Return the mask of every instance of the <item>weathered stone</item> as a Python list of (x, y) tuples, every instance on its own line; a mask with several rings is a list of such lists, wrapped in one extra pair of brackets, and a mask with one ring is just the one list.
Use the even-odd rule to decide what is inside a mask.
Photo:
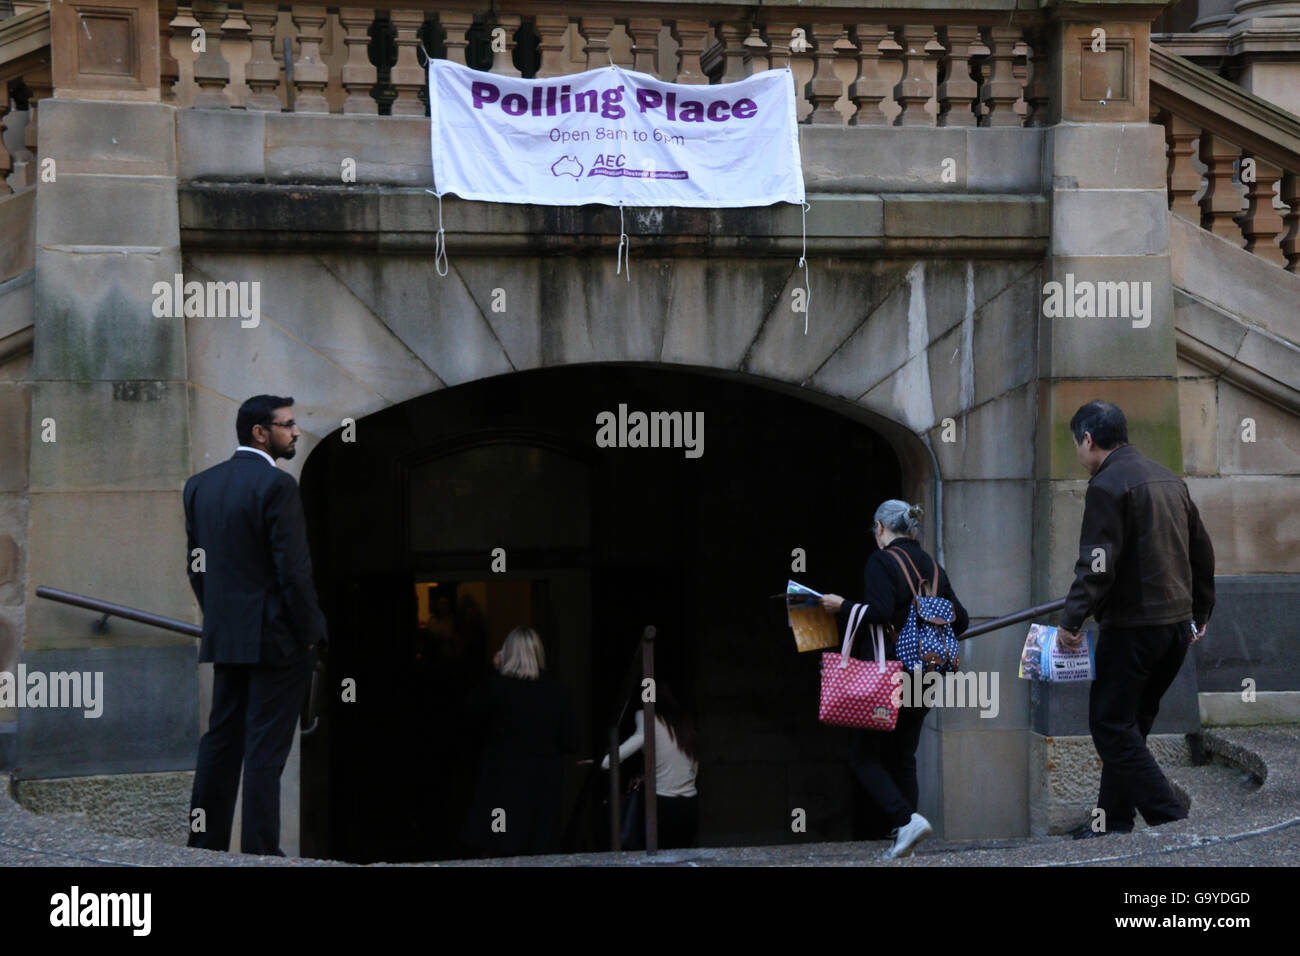
[[(25, 585), (25, 549), (28, 538), (27, 533), (28, 512), (26, 495), (0, 494), (0, 605), (22, 605)], [(21, 639), (21, 629), (16, 636)]]
[[(207, 110), (183, 109), (176, 112), (176, 132), (179, 148), (179, 166), (176, 174), (178, 181), (264, 181), (267, 177), (265, 154), (265, 127), (267, 114), (258, 110)], [(336, 168), (334, 182), (341, 182)], [(386, 147), (388, 143), (386, 137), (379, 141)]]
[[(977, 406), (964, 415), (954, 414), (955, 442), (944, 441), (945, 427), (941, 421), (928, 433), (942, 476), (956, 476), (963, 479), (1032, 478), (1034, 465), (1034, 437), (1038, 407), (1036, 386), (1027, 385)], [(940, 377), (932, 363), (931, 376), (937, 387)], [(931, 353), (941, 353), (942, 342)], [(935, 414), (944, 415), (941, 407)]]
[(194, 771), (171, 771), (152, 773), (118, 773), (59, 778), (18, 780), (15, 788), (18, 802), (27, 809), (41, 815), (74, 815), (83, 819), (86, 825), (99, 832), (184, 846), (189, 834), (187, 823)]
[(1188, 477), (1187, 482), (1192, 498), (1196, 503), (1214, 546), (1216, 575), (1233, 574), (1259, 574), (1300, 567), (1300, 511), (1295, 508), (1296, 479), (1292, 476), (1256, 476), (1240, 475), (1230, 479)]
[[(172, 177), (176, 175), (175, 117), (178, 111), (168, 106), (68, 99), (47, 96), (41, 99), (39, 111), (40, 155), (56, 159), (57, 183), (61, 186), (65, 174)], [(42, 188), (42, 196), (48, 196), (48, 185)]]
[(943, 489), (945, 564), (954, 591), (972, 616), (991, 618), (1014, 612), (1030, 605), (1031, 527), (1033, 488), (1029, 481), (945, 481)]
[[(1166, 146), (1163, 126), (1142, 124), (1060, 124), (1047, 129), (1044, 146), (1044, 167), (1051, 171), (1052, 185), (1058, 195), (1061, 190), (1156, 190), (1163, 193), (1166, 187)], [(1131, 222), (1135, 211), (1131, 211), (1123, 219)]]
[(1023, 836), (1029, 833), (1028, 809), (1025, 798), (1028, 754), (1023, 730), (1003, 731), (946, 731), (943, 735), (944, 778), (947, 783), (944, 794), (944, 839), (951, 840)]
[(64, 172), (57, 181), (42, 188), (42, 202), (37, 229), (37, 240), (42, 246), (65, 247), (102, 246), (120, 248), (176, 247), (179, 243), (175, 180), (163, 177), (76, 175)]
[(1078, 256), (1101, 255), (1110, 257), (1164, 255), (1169, 245), (1166, 192), (1162, 189), (1110, 191), (1101, 189), (1056, 189), (1052, 192), (1052, 230), (1051, 253), (1055, 256)]
[(1071, 479), (1086, 475), (1076, 456), (1074, 438), (1068, 424), (1078, 408), (1092, 400), (1103, 399), (1119, 406), (1127, 419), (1129, 439), (1142, 453), (1176, 472), (1182, 471), (1183, 451), (1179, 430), (1180, 412), (1178, 379), (1162, 379), (1053, 381), (1039, 392), (1040, 437), (1047, 445), (1039, 448), (1038, 469), (1040, 477)]
[(1228, 382), (1223, 382), (1218, 388), (1217, 471), (1223, 475), (1252, 474), (1279, 475), (1300, 475), (1300, 425), (1294, 412), (1288, 412), (1243, 391)]
[(1182, 441), (1184, 473), (1191, 475), (1212, 475), (1218, 472), (1219, 429), (1218, 416), (1218, 386), (1214, 379), (1198, 379), (1179, 378), (1180, 428)]

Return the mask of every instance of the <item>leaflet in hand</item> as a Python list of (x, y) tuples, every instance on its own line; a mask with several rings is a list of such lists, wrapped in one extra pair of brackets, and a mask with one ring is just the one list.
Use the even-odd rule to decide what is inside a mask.
[(1081, 631), (1082, 642), (1075, 651), (1058, 645), (1058, 628), (1034, 623), (1030, 628), (1021, 658), (1019, 674), (1021, 678), (1051, 682), (1086, 681), (1095, 679), (1095, 662), (1092, 631)]
[(788, 622), (794, 632), (797, 648), (801, 652), (839, 646), (838, 628), (835, 617), (821, 607), (821, 594), (791, 580), (787, 584), (786, 598)]

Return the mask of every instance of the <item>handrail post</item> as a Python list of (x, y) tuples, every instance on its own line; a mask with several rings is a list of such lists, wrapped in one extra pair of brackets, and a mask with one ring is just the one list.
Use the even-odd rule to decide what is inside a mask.
[(645, 679), (650, 681), (648, 695), (642, 692), (643, 703), (644, 757), (645, 770), (643, 787), (645, 810), (645, 830), (646, 850), (648, 855), (654, 854), (658, 848), (657, 791), (655, 741), (656, 735), (654, 665), (654, 648), (655, 628), (647, 625), (643, 637), (643, 689)]
[(608, 729), (608, 739), (610, 770), (610, 825), (611, 847), (614, 852), (622, 851), (621, 837), (620, 794), (621, 794), (620, 775), (618, 725), (614, 724)]

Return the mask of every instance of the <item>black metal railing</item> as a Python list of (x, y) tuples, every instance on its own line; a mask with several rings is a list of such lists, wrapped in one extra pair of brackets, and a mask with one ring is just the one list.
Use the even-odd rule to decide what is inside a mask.
[(1013, 624), (1018, 623), (1062, 609), (1066, 603), (1066, 599), (1061, 599), (1026, 609), (984, 623), (968, 629), (962, 636), (963, 639), (980, 636)]

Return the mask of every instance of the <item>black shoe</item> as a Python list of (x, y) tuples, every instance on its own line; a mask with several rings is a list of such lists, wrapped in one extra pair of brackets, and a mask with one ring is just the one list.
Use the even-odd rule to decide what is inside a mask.
[(1070, 836), (1075, 840), (1107, 836), (1111, 833), (1132, 833), (1132, 827), (1097, 831), (1093, 830), (1091, 824), (1084, 824), (1069, 832)]

